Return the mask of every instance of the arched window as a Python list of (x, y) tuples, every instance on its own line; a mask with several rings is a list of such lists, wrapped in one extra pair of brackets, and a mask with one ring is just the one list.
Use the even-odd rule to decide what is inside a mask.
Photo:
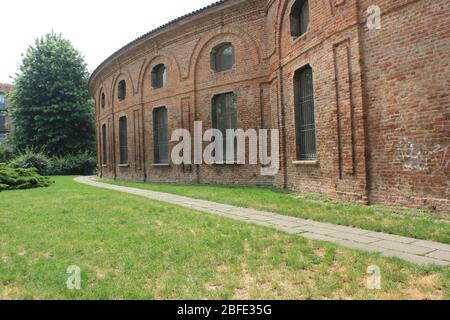
[(151, 76), (152, 88), (157, 89), (164, 87), (166, 83), (167, 79), (167, 75), (166, 68), (164, 64), (159, 64), (153, 68)]
[(102, 163), (103, 165), (107, 165), (108, 161), (107, 160), (107, 131), (105, 123), (104, 125), (102, 125), (102, 146)]
[(224, 161), (236, 161), (237, 151), (237, 145), (235, 139), (234, 148), (234, 156), (227, 154), (226, 150), (227, 142), (227, 136), (226, 131), (229, 129), (237, 130), (237, 99), (236, 95), (232, 92), (228, 93), (220, 94), (213, 97), (212, 102), (212, 127), (222, 132), (223, 140), (223, 151)]
[(128, 164), (128, 144), (127, 123), (127, 118), (124, 116), (119, 119), (119, 137), (120, 157), (120, 165), (124, 165)]
[(100, 104), (101, 102), (101, 108), (104, 109), (106, 105), (106, 98), (104, 93), (102, 93), (101, 95), (100, 102), (101, 100)]
[(296, 71), (294, 79), (295, 105), (296, 142), (297, 150), (297, 160), (316, 160), (317, 156), (316, 147), (315, 107), (314, 104), (313, 76), (312, 69), (309, 65)]
[(153, 129), (154, 151), (154, 160), (155, 164), (169, 164), (169, 146), (168, 123), (168, 113), (166, 107), (161, 107), (153, 110)]
[(297, 0), (292, 7), (290, 16), (291, 30), (291, 34), (293, 38), (297, 38), (301, 36), (307, 32), (309, 25), (309, 0)]
[(235, 61), (235, 54), (233, 45), (230, 43), (222, 43), (214, 48), (211, 53), (211, 65), (212, 69), (216, 72), (220, 72), (232, 69), (234, 65)]
[(126, 84), (125, 80), (121, 80), (118, 85), (118, 97), (119, 101), (121, 101), (125, 100), (126, 96)]

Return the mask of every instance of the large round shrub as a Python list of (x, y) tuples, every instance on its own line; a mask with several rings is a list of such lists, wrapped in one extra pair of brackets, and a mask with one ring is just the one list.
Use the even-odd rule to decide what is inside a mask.
[(14, 158), (14, 154), (11, 148), (8, 148), (10, 147), (0, 145), (0, 163), (6, 163), (8, 162)]
[(45, 187), (50, 186), (51, 182), (50, 178), (41, 176), (37, 172), (34, 168), (30, 169), (12, 168), (4, 164), (0, 164), (0, 191), (22, 189), (27, 189), (41, 187)]
[(47, 173), (50, 162), (49, 158), (43, 153), (38, 152), (31, 150), (27, 150), (25, 153), (15, 158), (9, 163), (9, 167), (13, 168), (17, 168), (28, 169), (35, 168), (40, 175), (47, 175)]
[(75, 155), (68, 155), (61, 157), (54, 157), (50, 159), (48, 170), (48, 175), (91, 175), (95, 173), (97, 162), (95, 157), (88, 153), (82, 153)]

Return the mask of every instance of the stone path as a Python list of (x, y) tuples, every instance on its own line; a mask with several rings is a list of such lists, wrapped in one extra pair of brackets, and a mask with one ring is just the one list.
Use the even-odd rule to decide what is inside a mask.
[(380, 253), (385, 256), (401, 258), (410, 262), (423, 265), (432, 264), (450, 266), (450, 245), (441, 243), (370, 231), (362, 229), (319, 222), (272, 213), (201, 200), (170, 194), (114, 185), (98, 182), (95, 177), (77, 177), (75, 181), (95, 187), (123, 192), (148, 198), (153, 200), (166, 202), (193, 209), (207, 213), (276, 229), (310, 239), (330, 242), (344, 247)]

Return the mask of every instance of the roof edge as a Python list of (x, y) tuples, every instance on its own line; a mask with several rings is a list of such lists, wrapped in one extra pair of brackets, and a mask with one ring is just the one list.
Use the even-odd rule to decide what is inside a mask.
[(188, 18), (193, 17), (210, 9), (215, 8), (223, 4), (233, 0), (220, 0), (206, 6), (179, 17), (168, 22), (150, 31), (130, 42), (121, 48), (116, 51), (103, 61), (92, 73), (89, 79), (88, 84), (88, 88), (90, 89), (93, 81), (100, 72), (104, 68), (116, 58), (126, 51), (139, 42), (155, 36), (160, 34), (166, 32), (168, 28), (175, 25)]

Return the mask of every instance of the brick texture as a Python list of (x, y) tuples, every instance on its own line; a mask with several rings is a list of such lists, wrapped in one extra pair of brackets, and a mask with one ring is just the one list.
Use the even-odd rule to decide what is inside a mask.
[[(6, 103), (6, 109), (4, 110), (0, 110), (0, 116), (5, 117), (4, 123), (0, 123), (0, 141), (4, 135), (8, 133), (9, 133), (11, 124), (11, 117), (7, 115), (7, 110), (8, 106)], [(4, 84), (0, 83), (0, 94), (5, 95), (11, 92), (13, 88), (12, 86), (8, 84)]]
[[(105, 177), (130, 180), (182, 183), (215, 183), (249, 185), (273, 185), (303, 192), (318, 192), (335, 198), (365, 203), (379, 203), (449, 211), (448, 173), (450, 60), (450, 6), (447, 0), (376, 0), (310, 0), (310, 24), (307, 33), (297, 39), (291, 38), (289, 16), (294, 0), (227, 0), (154, 31), (131, 43), (114, 54), (95, 71), (90, 80), (90, 90), (97, 103), (97, 126), (107, 125), (107, 158), (104, 166), (99, 152), (99, 174)], [(154, 166), (152, 112), (154, 108), (166, 106), (169, 117), (169, 136), (174, 129), (183, 128), (193, 131), (194, 121), (203, 121), (204, 131), (211, 127), (211, 100), (214, 95), (232, 91), (238, 96), (238, 128), (280, 129), (280, 172), (274, 177), (260, 176), (260, 166), (244, 165), (230, 165)], [(296, 144), (294, 92), (294, 72), (309, 63), (313, 72), (318, 161), (314, 164), (297, 163)], [(211, 70), (210, 51), (222, 42), (232, 42), (235, 48), (236, 62), (232, 70), (216, 74)], [(119, 166), (118, 118), (128, 116), (129, 166)], [(160, 63), (167, 65), (167, 85), (157, 91), (151, 87), (151, 68)], [(380, 6), (382, 29), (367, 29), (367, 8), (374, 4)], [(120, 102), (117, 98), (117, 86), (120, 80), (127, 81), (127, 98)], [(102, 108), (99, 101), (103, 92), (106, 97), (106, 107)], [(99, 136), (98, 149), (102, 148)]]

